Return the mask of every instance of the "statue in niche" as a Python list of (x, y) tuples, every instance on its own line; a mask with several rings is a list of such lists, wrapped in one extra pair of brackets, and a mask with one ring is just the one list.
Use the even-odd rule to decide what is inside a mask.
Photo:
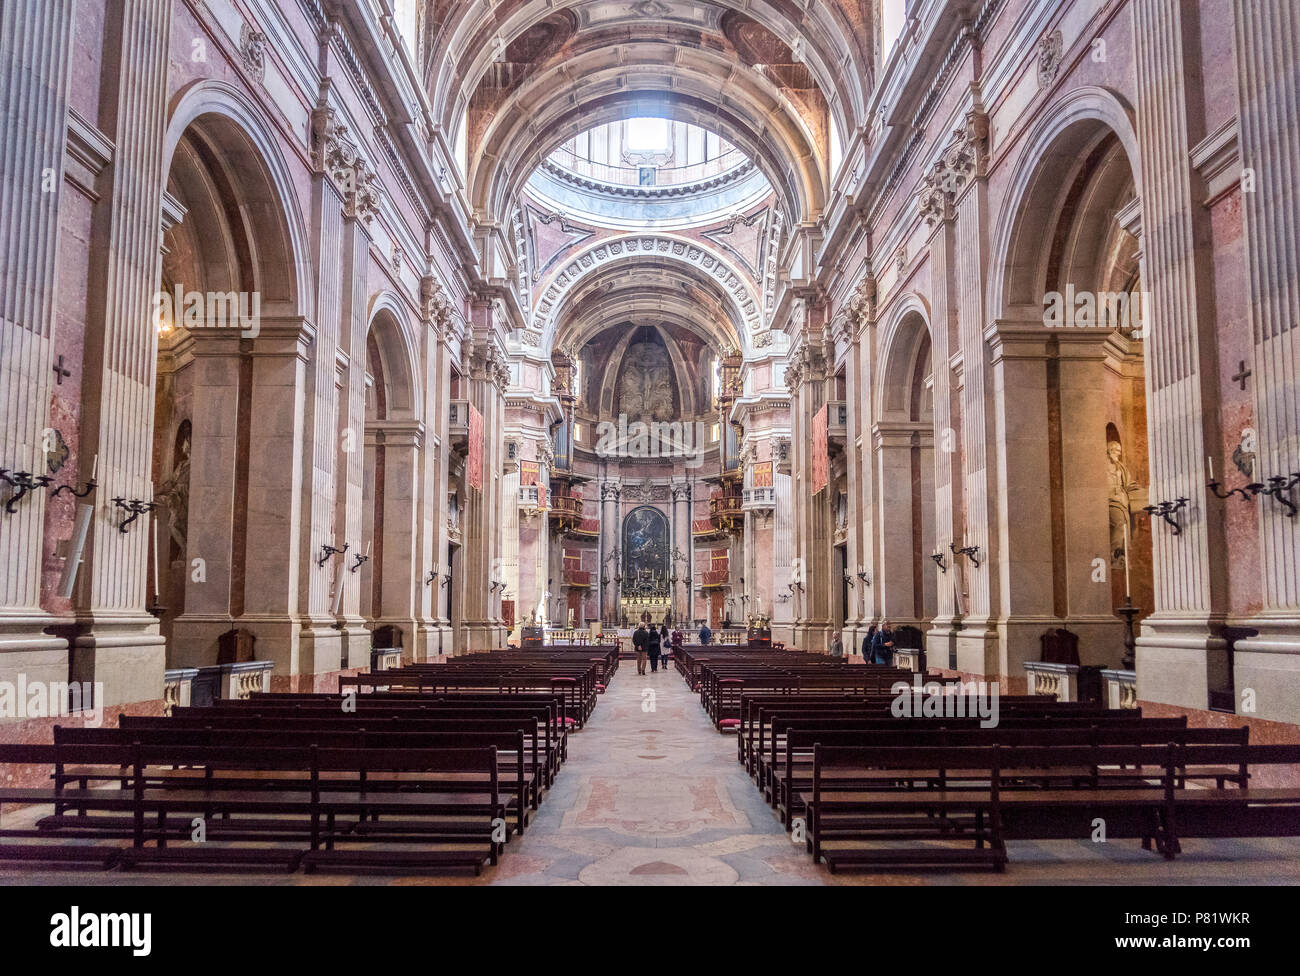
[(1137, 527), (1134, 511), (1140, 509), (1144, 500), (1144, 491), (1134, 478), (1131, 471), (1122, 459), (1122, 446), (1117, 440), (1107, 443), (1108, 471), (1110, 545), (1113, 562), (1124, 561), (1127, 545)]
[(650, 342), (638, 342), (627, 349), (619, 385), (619, 410), (633, 420), (650, 421), (670, 421), (674, 418), (672, 372), (666, 350), (660, 345)]
[(170, 475), (160, 488), (156, 490), (155, 497), (166, 501), (168, 516), (168, 529), (172, 540), (178, 549), (181, 559), (185, 556), (188, 530), (188, 500), (190, 485), (190, 464), (191, 442), (189, 425), (187, 420), (181, 426), (178, 437), (174, 465)]

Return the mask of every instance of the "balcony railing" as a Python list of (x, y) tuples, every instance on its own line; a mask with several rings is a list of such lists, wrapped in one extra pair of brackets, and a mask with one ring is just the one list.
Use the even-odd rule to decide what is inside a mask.
[(717, 494), (710, 498), (710, 517), (718, 527), (726, 531), (731, 531), (743, 525), (743, 495), (739, 493)]
[(847, 436), (847, 404), (843, 401), (829, 401), (827, 405), (827, 435), (829, 440), (837, 441), (843, 444)]
[(449, 405), (448, 424), (448, 435), (453, 448), (465, 449), (468, 445), (469, 425), (469, 400), (452, 400)]
[(565, 585), (573, 587), (587, 587), (591, 586), (591, 574), (589, 571), (577, 570), (565, 570), (563, 573), (563, 581)]
[(548, 516), (552, 524), (562, 531), (568, 531), (577, 526), (582, 520), (582, 496), (557, 494), (551, 497), (548, 512)]
[(744, 489), (743, 498), (743, 510), (764, 510), (774, 508), (775, 502), (775, 487), (760, 487)]
[(720, 527), (710, 518), (703, 519), (694, 519), (692, 523), (692, 534), (696, 536), (709, 536), (719, 534), (721, 531)]

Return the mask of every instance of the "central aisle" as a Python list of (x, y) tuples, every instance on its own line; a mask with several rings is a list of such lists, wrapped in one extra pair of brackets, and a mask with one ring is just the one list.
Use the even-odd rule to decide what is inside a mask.
[(638, 677), (634, 662), (625, 661), (619, 669), (585, 729), (570, 736), (569, 758), (527, 832), (483, 879), (489, 883), (674, 884), (791, 883), (823, 881), (802, 849), (790, 841), (735, 757), (735, 738), (717, 733), (675, 669)]

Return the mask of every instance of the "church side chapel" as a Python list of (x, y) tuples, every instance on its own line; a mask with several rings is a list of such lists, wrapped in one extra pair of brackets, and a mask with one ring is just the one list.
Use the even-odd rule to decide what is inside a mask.
[(555, 884), (1293, 884), (1300, 880), (1300, 356), (1298, 7), (1285, 0), (4, 0), (0, 14), (0, 882), (55, 885), (388, 883)]

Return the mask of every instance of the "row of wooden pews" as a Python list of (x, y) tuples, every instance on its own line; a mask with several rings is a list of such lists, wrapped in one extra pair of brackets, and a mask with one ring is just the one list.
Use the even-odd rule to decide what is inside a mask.
[[(123, 716), (116, 728), (55, 727), (53, 743), (0, 745), (0, 764), (31, 764), (50, 768), (50, 784), (39, 789), (0, 789), (0, 804), (25, 806), (0, 823), (0, 861), (112, 868), (384, 871), (403, 873), (480, 872), (485, 864), (496, 864), (510, 841), (525, 832), (567, 758), (568, 735), (591, 715), (599, 688), (617, 665), (605, 654), (520, 655), (491, 653), (454, 659), (449, 665), (417, 666), (363, 676), (383, 682), (343, 682), (338, 694), (265, 693), (204, 708), (176, 708), (170, 717)], [(49, 807), (36, 818), (22, 815), (34, 807)], [(431, 678), (428, 671), (446, 668), (448, 675)]]
[[(1172, 860), (1187, 838), (1300, 835), (1300, 788), (1253, 786), (1261, 766), (1300, 767), (1300, 746), (1251, 745), (1248, 728), (1190, 728), (1185, 717), (1145, 718), (1139, 710), (1112, 710), (1085, 703), (1063, 703), (1044, 696), (998, 696), (991, 720), (988, 699), (953, 681), (927, 680), (923, 693), (908, 674), (874, 666), (829, 664), (825, 667), (867, 673), (858, 683), (817, 680), (818, 667), (760, 656), (719, 655), (685, 661), (682, 670), (720, 731), (736, 730), (737, 757), (789, 832), (833, 872), (848, 869), (891, 870), (970, 867), (1004, 870), (1008, 841), (1033, 839), (1134, 840)], [(940, 695), (933, 718), (919, 707), (899, 708), (900, 679), (908, 696)]]
[(567, 723), (582, 729), (594, 710), (598, 694), (602, 693), (618, 667), (618, 651), (613, 647), (594, 655), (591, 648), (560, 651), (547, 648), (543, 651), (497, 651), (471, 654), (453, 658), (442, 664), (413, 664), (396, 669), (339, 677), (339, 692), (408, 691), (446, 695), (495, 693), (502, 694), (558, 693), (565, 698)]

